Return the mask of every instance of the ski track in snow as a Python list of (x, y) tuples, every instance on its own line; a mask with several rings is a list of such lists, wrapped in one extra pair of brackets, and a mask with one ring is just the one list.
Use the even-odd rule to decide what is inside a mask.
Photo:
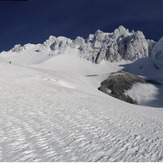
[(162, 110), (131, 105), (112, 98), (99, 92), (99, 95), (93, 95), (69, 88), (67, 87), (73, 86), (63, 82), (57, 82), (55, 78), (45, 75), (30, 70), (26, 73), (19, 71), (15, 71), (10, 68), (7, 71), (2, 69), (0, 73), (0, 99), (1, 103), (0, 108), (0, 161), (163, 161), (163, 114)]

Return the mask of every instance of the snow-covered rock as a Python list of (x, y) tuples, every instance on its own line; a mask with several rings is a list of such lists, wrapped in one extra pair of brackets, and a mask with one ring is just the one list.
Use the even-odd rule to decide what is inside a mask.
[(134, 35), (129, 35), (126, 37), (120, 38), (122, 39), (118, 42), (119, 46), (119, 52), (122, 58), (123, 59), (127, 60), (131, 60), (132, 61), (137, 59), (142, 58), (148, 57), (148, 43), (143, 33), (139, 31), (138, 31), (133, 34)]
[(93, 61), (91, 62), (99, 63), (104, 59), (113, 62), (117, 62), (123, 59), (132, 61), (137, 59), (139, 58), (143, 58), (148, 57), (149, 51), (148, 43), (143, 33), (139, 31), (135, 32), (134, 31), (130, 32), (122, 26), (121, 26), (112, 33), (105, 33), (99, 30), (98, 29), (94, 35), (89, 35), (89, 36), (85, 43), (83, 43), (80, 49), (81, 53), (87, 54), (87, 59)]
[(162, 58), (163, 60), (163, 36), (155, 45), (152, 51), (152, 55), (156, 58)]
[(117, 40), (120, 36), (122, 38), (123, 37), (127, 37), (133, 34), (131, 33), (130, 33), (128, 29), (127, 29), (121, 25), (121, 26), (118, 27), (120, 28), (115, 29), (112, 35), (112, 38)]
[(152, 57), (152, 51), (156, 43), (155, 41), (147, 39), (148, 47), (149, 58), (150, 57)]
[(25, 48), (19, 44), (16, 44), (11, 50), (12, 52), (21, 53)]
[[(134, 61), (140, 58), (145, 58), (150, 56), (159, 57), (163, 57), (163, 37), (157, 44), (152, 40), (147, 40), (144, 35), (141, 31), (130, 31), (121, 25), (120, 27), (116, 29), (111, 33), (106, 33), (99, 30), (96, 31), (95, 34), (91, 34), (85, 39), (79, 36), (74, 40), (61, 36), (60, 37), (50, 36), (43, 44), (37, 44), (34, 49), (33, 46), (27, 46), (28, 44), (23, 46), (19, 45), (15, 45), (9, 52), (11, 56), (11, 52), (22, 54), (29, 55), (28, 51), (35, 53), (36, 51), (38, 58), (43, 54), (48, 56), (43, 58), (46, 60), (50, 57), (65, 53), (66, 49), (70, 48), (76, 52), (79, 57), (84, 58), (94, 63), (99, 63), (103, 60), (114, 62), (118, 62), (124, 60)], [(2, 56), (7, 56), (8, 52), (2, 53), (1, 52)]]
[(58, 53), (62, 53), (66, 48), (67, 46), (71, 46), (72, 42), (72, 40), (65, 37), (59, 36), (61, 37), (50, 36), (40, 47), (40, 51), (45, 51), (47, 52), (52, 51), (52, 54), (54, 51), (54, 54), (57, 50)]

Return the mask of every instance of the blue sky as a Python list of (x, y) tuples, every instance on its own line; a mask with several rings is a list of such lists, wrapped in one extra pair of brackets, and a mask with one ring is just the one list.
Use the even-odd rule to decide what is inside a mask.
[(163, 0), (42, 0), (14, 1), (0, 1), (0, 51), (5, 50), (11, 49), (14, 45), (19, 43), (23, 45), (27, 43), (41, 43), (47, 39), (51, 35), (58, 36), (63, 35), (70, 38), (74, 39), (78, 35), (86, 38), (90, 33), (94, 33), (98, 29), (99, 29), (105, 32), (111, 32), (120, 25), (122, 25), (131, 30), (140, 30), (144, 32), (146, 38), (153, 39), (156, 41), (163, 36), (163, 10), (162, 8), (163, 4)]

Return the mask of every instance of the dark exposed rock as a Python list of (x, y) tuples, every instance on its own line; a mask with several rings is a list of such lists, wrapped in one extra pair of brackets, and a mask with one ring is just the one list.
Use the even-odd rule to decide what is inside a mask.
[(98, 89), (103, 92), (109, 95), (119, 99), (133, 104), (137, 104), (137, 102), (133, 99), (127, 95), (125, 95), (125, 91), (128, 90), (130, 90), (132, 88), (133, 84), (140, 83), (146, 83), (159, 84), (158, 82), (153, 80), (138, 76), (139, 75), (136, 75), (122, 71), (118, 71), (120, 72), (113, 73), (105, 80), (101, 83), (101, 85)]

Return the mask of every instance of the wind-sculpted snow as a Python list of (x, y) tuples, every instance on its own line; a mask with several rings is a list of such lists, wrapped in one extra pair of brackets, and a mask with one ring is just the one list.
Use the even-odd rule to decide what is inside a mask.
[[(0, 108), (0, 161), (75, 161), (163, 161), (163, 113), (161, 109), (151, 108), (131, 105), (108, 96), (96, 90), (88, 89), (87, 92), (80, 88), (80, 81), (72, 84), (66, 79), (70, 76), (66, 72), (61, 79), (55, 71), (51, 74), (44, 71), (31, 70), (22, 67), (1, 63), (0, 80), (0, 99), (1, 103)], [(91, 79), (88, 76), (88, 81)]]

